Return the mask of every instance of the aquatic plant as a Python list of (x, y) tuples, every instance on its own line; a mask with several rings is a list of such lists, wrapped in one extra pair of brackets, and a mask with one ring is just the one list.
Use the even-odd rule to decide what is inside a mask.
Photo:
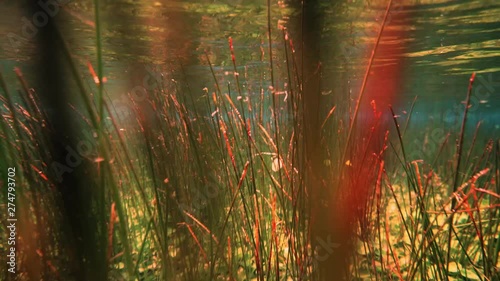
[[(0, 75), (2, 114), (0, 140), (5, 157), (1, 169), (16, 162), (17, 173), (18, 239), (18, 280), (86, 280), (91, 278), (114, 280), (328, 280), (331, 270), (339, 270), (337, 279), (356, 280), (495, 280), (498, 276), (500, 242), (498, 214), (500, 188), (498, 182), (499, 141), (491, 139), (477, 150), (476, 135), (468, 136), (463, 128), (467, 122), (467, 103), (464, 107), (461, 131), (445, 135), (433, 146), (439, 148), (432, 163), (423, 162), (419, 154), (407, 150), (411, 137), (411, 109), (404, 123), (393, 109), (377, 108), (377, 101), (364, 101), (360, 93), (358, 103), (370, 105), (371, 123), (360, 125), (356, 120), (357, 109), (349, 116), (337, 113), (345, 104), (337, 104), (327, 97), (306, 105), (317, 86), (306, 80), (312, 73), (302, 73), (303, 58), (295, 49), (291, 35), (283, 29), (281, 44), (285, 63), (287, 86), (281, 90), (273, 81), (278, 75), (272, 64), (272, 38), (269, 30), (270, 87), (261, 87), (257, 93), (243, 92), (239, 79), (237, 55), (230, 37), (228, 42), (234, 73), (232, 84), (219, 80), (208, 55), (204, 56), (215, 82), (198, 93), (190, 89), (188, 83), (164, 79), (140, 98), (130, 93), (127, 112), (118, 111), (105, 96), (102, 60), (98, 54), (97, 73), (88, 65), (95, 84), (87, 87), (81, 80), (82, 76), (62, 37), (60, 43), (83, 104), (71, 107), (80, 130), (70, 141), (52, 139), (54, 118), (44, 108), (36, 92), (28, 87), (21, 70), (16, 69), (18, 84), (8, 86)], [(68, 174), (89, 184), (76, 195), (82, 221), (73, 223), (63, 194)], [(76, 249), (93, 246), (88, 241), (96, 241), (98, 250), (79, 253)], [(383, 123), (383, 115), (389, 115), (394, 124), (390, 127)], [(50, 148), (62, 145), (62, 157)], [(21, 90), (14, 96), (8, 88), (20, 86)], [(472, 141), (468, 148), (463, 144), (466, 137)], [(459, 140), (457, 150), (453, 145), (453, 139)], [(467, 97), (473, 87), (472, 75)], [(95, 101), (90, 92), (99, 92)], [(430, 147), (422, 142), (422, 151)]]

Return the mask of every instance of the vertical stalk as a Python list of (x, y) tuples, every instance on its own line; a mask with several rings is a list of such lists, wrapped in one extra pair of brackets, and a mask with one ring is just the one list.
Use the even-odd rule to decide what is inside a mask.
[[(99, 0), (93, 0), (94, 9), (96, 40), (96, 50), (97, 72), (97, 79), (95, 79), (98, 91), (97, 99), (97, 111), (98, 117), (97, 128), (96, 128), (98, 136), (98, 151), (100, 158), (105, 154), (103, 122), (104, 109), (103, 84), (103, 71), (102, 50), (101, 35), (100, 12), (100, 4)], [(102, 216), (105, 216), (106, 212), (106, 176), (111, 173), (110, 168), (106, 162), (110, 159), (106, 159), (98, 165), (99, 189), (97, 196), (97, 213)], [(108, 241), (104, 231), (100, 238), (102, 245), (106, 250)], [(101, 219), (102, 229), (106, 229), (106, 219)], [(106, 265), (103, 277), (107, 278), (107, 269), (110, 265)], [(119, 194), (114, 194), (116, 198)], [(109, 262), (106, 258), (105, 263)], [(119, 212), (122, 210), (119, 207)]]
[(363, 98), (367, 82), (373, 63), (377, 48), (379, 45), (384, 28), (385, 24), (386, 24), (390, 9), (392, 4), (392, 0), (389, 0), (387, 6), (382, 24), (380, 29), (374, 46), (368, 63), (360, 90), (351, 122), (349, 127), (347, 139), (346, 139), (342, 157), (340, 162), (341, 168), (345, 166), (342, 164), (346, 162), (347, 149), (348, 150), (354, 127), (355, 126), (362, 98)]
[(102, 52), (101, 33), (99, 0), (94, 0), (95, 27), (96, 35), (97, 60), (97, 71), (98, 79), (97, 83), (98, 89), (98, 105), (99, 127), (99, 133), (102, 125), (103, 115), (104, 110), (103, 87), (103, 73)]
[[(459, 174), (461, 166), (461, 159), (463, 147), (463, 141), (464, 137), (468, 111), (470, 103), (470, 98), (472, 90), (473, 83), (475, 78), (475, 73), (472, 73), (471, 78), (470, 76), (467, 95), (465, 103), (464, 115), (463, 116), (459, 138), (457, 145), (457, 160), (454, 177), (453, 184), (453, 193), (455, 193), (458, 187), (460, 178)], [(448, 243), (447, 248), (446, 271), (446, 276), (448, 276), (450, 259), (451, 238), (452, 234), (455, 209), (457, 202), (456, 198), (453, 195), (451, 213), (449, 220), (449, 224)]]

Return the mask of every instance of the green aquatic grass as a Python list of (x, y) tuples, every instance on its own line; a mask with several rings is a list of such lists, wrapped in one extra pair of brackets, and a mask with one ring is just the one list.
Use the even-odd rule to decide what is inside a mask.
[[(141, 101), (130, 95), (128, 113), (120, 113), (106, 100), (103, 83), (86, 86), (64, 40), (61, 44), (82, 103), (75, 111), (80, 117), (81, 132), (97, 132), (95, 153), (82, 158), (91, 168), (85, 177), (93, 203), (87, 213), (99, 222), (99, 229), (86, 229), (90, 234), (99, 236), (99, 256), (88, 256), (92, 264), (104, 262), (96, 274), (88, 267), (86, 274), (109, 280), (332, 280), (320, 273), (320, 268), (330, 266), (320, 258), (326, 249), (316, 247), (317, 241), (311, 230), (315, 222), (311, 212), (312, 206), (324, 202), (312, 202), (308, 177), (313, 175), (304, 142), (308, 136), (304, 113), (304, 73), (288, 35), (283, 29), (284, 74), (290, 82), (286, 89), (277, 89), (273, 81), (279, 77), (270, 55), (271, 88), (261, 88), (258, 94), (243, 93), (237, 72), (237, 54), (229, 43), (235, 75), (230, 81), (220, 81), (207, 55), (215, 86), (206, 88), (200, 93), (193, 92), (187, 83), (165, 79)], [(316, 166), (323, 170), (320, 188), (328, 189), (325, 194), (336, 195), (331, 204), (354, 198), (360, 204), (350, 207), (354, 214), (346, 224), (352, 228), (351, 251), (345, 251), (346, 269), (337, 277), (353, 280), (497, 280), (499, 276), (499, 185), (498, 180), (499, 140), (478, 144), (477, 133), (469, 137), (464, 130), (452, 132), (435, 145), (438, 149), (432, 162), (427, 163), (407, 148), (412, 132), (411, 110), (401, 131), (399, 118), (392, 111), (394, 125), (387, 134), (377, 134), (382, 128), (380, 114), (373, 115), (372, 131), (356, 131), (357, 108), (348, 125), (335, 108), (342, 106), (326, 99), (318, 114), (321, 118), (320, 144), (325, 156)], [(18, 84), (7, 85), (0, 76), (2, 95), (1, 145), (8, 158), (2, 162), (2, 168), (9, 163), (19, 163), (19, 182), (20, 236), (24, 242), (34, 233), (30, 247), (20, 247), (19, 280), (32, 280), (36, 267), (44, 280), (76, 280), (82, 277), (67, 271), (65, 265), (74, 262), (64, 212), (57, 189), (57, 177), (50, 168), (53, 158), (50, 148), (50, 121), (37, 97), (17, 70)], [(103, 81), (103, 63), (101, 55), (97, 55), (98, 81)], [(456, 151), (453, 139), (470, 140), (468, 149), (462, 143)], [(101, 52), (99, 29), (96, 30), (97, 52)], [(99, 0), (95, 1), (96, 25), (100, 25), (97, 10)], [(95, 102), (89, 93), (97, 89), (99, 93)], [(337, 211), (336, 207), (326, 206), (324, 213)], [(21, 88), (14, 98), (9, 88)], [(375, 153), (370, 148), (374, 142), (381, 149)], [(269, 53), (273, 52), (269, 25)], [(361, 194), (352, 186), (365, 186)], [(286, 103), (280, 91), (288, 93)]]
[[(150, 93), (147, 103), (157, 108), (152, 118), (146, 119), (142, 106), (131, 99), (132, 111), (128, 117), (135, 118), (136, 122), (123, 122), (115, 117), (116, 113), (105, 103), (111, 122), (103, 128), (105, 153), (103, 158), (112, 160), (101, 176), (107, 177), (108, 187), (102, 214), (107, 221), (104, 236), (111, 252), (105, 252), (110, 280), (129, 279), (206, 280), (229, 279), (240, 280), (296, 279), (322, 278), (315, 275), (315, 263), (309, 235), (308, 196), (302, 181), (305, 175), (297, 174), (301, 150), (297, 145), (303, 137), (294, 130), (301, 127), (300, 120), (287, 118), (289, 113), (278, 110), (280, 135), (286, 136), (277, 141), (273, 136), (274, 119), (260, 118), (259, 106), (262, 101), (262, 96), (242, 97), (228, 89), (227, 94), (217, 89), (205, 91), (201, 97), (188, 97), (179, 89), (170, 93), (159, 87)], [(358, 218), (356, 232), (359, 238), (349, 271), (353, 279), (454, 280), (495, 280), (498, 264), (498, 185), (496, 179), (498, 168), (498, 141), (489, 142), (480, 154), (474, 154), (472, 147), (468, 148), (462, 179), (454, 193), (450, 191), (453, 177), (442, 180), (433, 164), (408, 158), (403, 135), (396, 130), (396, 140), (385, 153), (394, 153), (400, 163), (387, 163), (381, 160), (364, 160), (375, 173), (376, 181), (366, 198), (365, 214)], [(46, 130), (38, 125), (45, 118), (34, 109), (12, 101), (4, 94), (3, 143), (15, 159), (29, 159), (35, 168), (27, 164), (20, 167), (22, 179), (50, 189), (56, 180), (42, 168), (50, 161), (49, 153), (32, 144), (46, 142)], [(41, 212), (34, 215), (36, 227), (43, 227), (49, 217), (43, 212), (59, 204), (48, 194), (36, 196), (31, 188), (21, 191), (26, 194), (22, 207), (30, 205)], [(45, 253), (43, 260), (50, 274), (63, 274), (64, 253), (51, 252), (64, 234), (53, 229), (54, 240), (45, 241), (39, 247)], [(346, 163), (334, 163), (334, 150), (341, 151), (341, 146), (332, 146), (328, 165), (338, 166)], [(440, 154), (452, 161), (457, 161), (457, 155)], [(451, 204), (456, 195), (460, 197), (454, 209)], [(283, 108), (287, 110), (300, 108), (300, 104)], [(333, 112), (328, 122), (337, 122)], [(449, 224), (452, 228), (451, 238), (447, 234)], [(20, 139), (23, 145), (15, 145), (15, 139)], [(24, 91), (24, 101), (31, 97)], [(452, 145), (444, 142), (437, 147)], [(31, 260), (42, 259), (34, 255)]]

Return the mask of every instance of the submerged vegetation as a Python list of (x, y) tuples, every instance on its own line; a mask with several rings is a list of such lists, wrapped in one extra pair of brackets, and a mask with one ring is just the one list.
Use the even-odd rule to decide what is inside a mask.
[[(465, 103), (457, 132), (435, 127), (424, 133), (412, 131), (412, 107), (402, 116), (372, 100), (364, 99), (362, 86), (354, 104), (317, 93), (322, 69), (296, 51), (290, 34), (283, 30), (279, 42), (273, 42), (269, 26), (268, 50), (262, 49), (262, 60), (269, 60), (271, 78), (262, 82), (259, 91), (247, 92), (242, 86), (237, 54), (230, 38), (228, 42), (234, 71), (232, 81), (222, 81), (207, 53), (204, 57), (214, 81), (201, 91), (189, 88), (189, 83), (163, 78), (152, 88), (128, 93), (126, 109), (117, 107), (106, 95), (101, 54), (97, 60), (97, 72), (89, 62), (88, 69), (95, 84), (88, 86), (84, 81), (89, 75), (80, 73), (63, 39), (57, 41), (77, 87), (80, 105), (66, 105), (74, 127), (65, 139), (54, 139), (58, 113), (46, 110), (36, 89), (29, 88), (21, 70), (16, 69), (17, 85), (8, 85), (0, 75), (2, 174), (11, 166), (16, 167), (17, 245), (16, 277), (5, 270), (5, 280), (448, 280), (500, 280), (500, 230), (499, 139), (477, 140), (477, 134), (466, 133), (469, 99), (473, 88), (474, 74), (464, 92)], [(283, 75), (273, 68), (272, 47), (275, 43), (282, 47)], [(368, 63), (364, 83), (368, 79), (373, 57)], [(415, 143), (413, 136), (424, 134), (421, 142)], [(2, 206), (7, 202), (6, 192), (1, 192)], [(382, 33), (380, 29), (374, 49), (374, 55)], [(9, 247), (2, 238), (2, 254)], [(287, 81), (283, 89), (274, 80)], [(2, 224), (2, 235), (9, 233)]]

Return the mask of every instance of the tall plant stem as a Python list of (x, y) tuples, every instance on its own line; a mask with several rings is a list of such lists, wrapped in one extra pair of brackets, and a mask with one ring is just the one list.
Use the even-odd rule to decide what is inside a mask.
[[(460, 176), (459, 176), (461, 165), (461, 159), (463, 147), (463, 141), (464, 137), (468, 111), (470, 103), (470, 98), (472, 90), (473, 83), (475, 78), (475, 73), (472, 73), (471, 78), (470, 76), (467, 95), (465, 103), (464, 115), (463, 116), (459, 138), (457, 145), (457, 159), (454, 177), (453, 186), (453, 193), (456, 192), (459, 184)], [(456, 197), (453, 197), (452, 202), (452, 212), (449, 219), (449, 231), (448, 235), (447, 256), (446, 274), (448, 275), (449, 266), (450, 260), (451, 236), (452, 236), (453, 220), (455, 212), (455, 208), (457, 203)]]
[[(270, 0), (267, 0), (267, 13), (268, 33), (269, 55), (270, 68), (270, 72), (272, 91), (271, 96), (273, 108), (274, 136), (275, 134), (276, 152), (279, 159), (281, 159), (279, 134), (279, 129), (278, 122), (279, 122), (277, 113), (278, 107), (276, 104), (275, 91), (276, 91), (274, 82), (273, 63), (272, 40), (271, 16), (271, 4)], [(279, 182), (280, 186), (283, 186), (283, 178), (280, 170), (278, 177)]]
[(98, 78), (97, 82), (98, 90), (98, 107), (99, 125), (99, 133), (101, 130), (104, 111), (103, 82), (103, 72), (102, 49), (101, 34), (100, 13), (100, 9), (99, 0), (94, 0), (95, 27), (96, 37), (96, 49), (97, 59), (97, 72)]
[(340, 164), (342, 168), (346, 161), (346, 157), (352, 135), (357, 118), (361, 102), (364, 95), (365, 90), (368, 79), (369, 74), (371, 70), (377, 49), (379, 45), (381, 38), (390, 10), (392, 4), (392, 0), (389, 0), (381, 26), (374, 46), (365, 72), (362, 84), (360, 90), (351, 122), (349, 128), (348, 135), (346, 140), (344, 149)]
[[(94, 8), (96, 40), (97, 78), (96, 80), (94, 76), (94, 81), (96, 82), (98, 91), (97, 99), (97, 111), (98, 117), (97, 128), (96, 128), (99, 140), (99, 145), (98, 152), (100, 156), (105, 154), (104, 150), (106, 149), (103, 144), (104, 142), (103, 115), (104, 117), (103, 74), (102, 47), (101, 38), (100, 9), (99, 0), (93, 0)], [(108, 163), (103, 161), (103, 165), (98, 165), (98, 172), (100, 185), (99, 192), (97, 195), (99, 214), (104, 215), (106, 211), (106, 173), (110, 173)], [(104, 233), (101, 237), (104, 247), (107, 248), (108, 239)], [(106, 220), (103, 220), (104, 225), (102, 225), (103, 229), (106, 229)], [(107, 271), (104, 276), (107, 278)], [(109, 262), (107, 258), (105, 262)]]

